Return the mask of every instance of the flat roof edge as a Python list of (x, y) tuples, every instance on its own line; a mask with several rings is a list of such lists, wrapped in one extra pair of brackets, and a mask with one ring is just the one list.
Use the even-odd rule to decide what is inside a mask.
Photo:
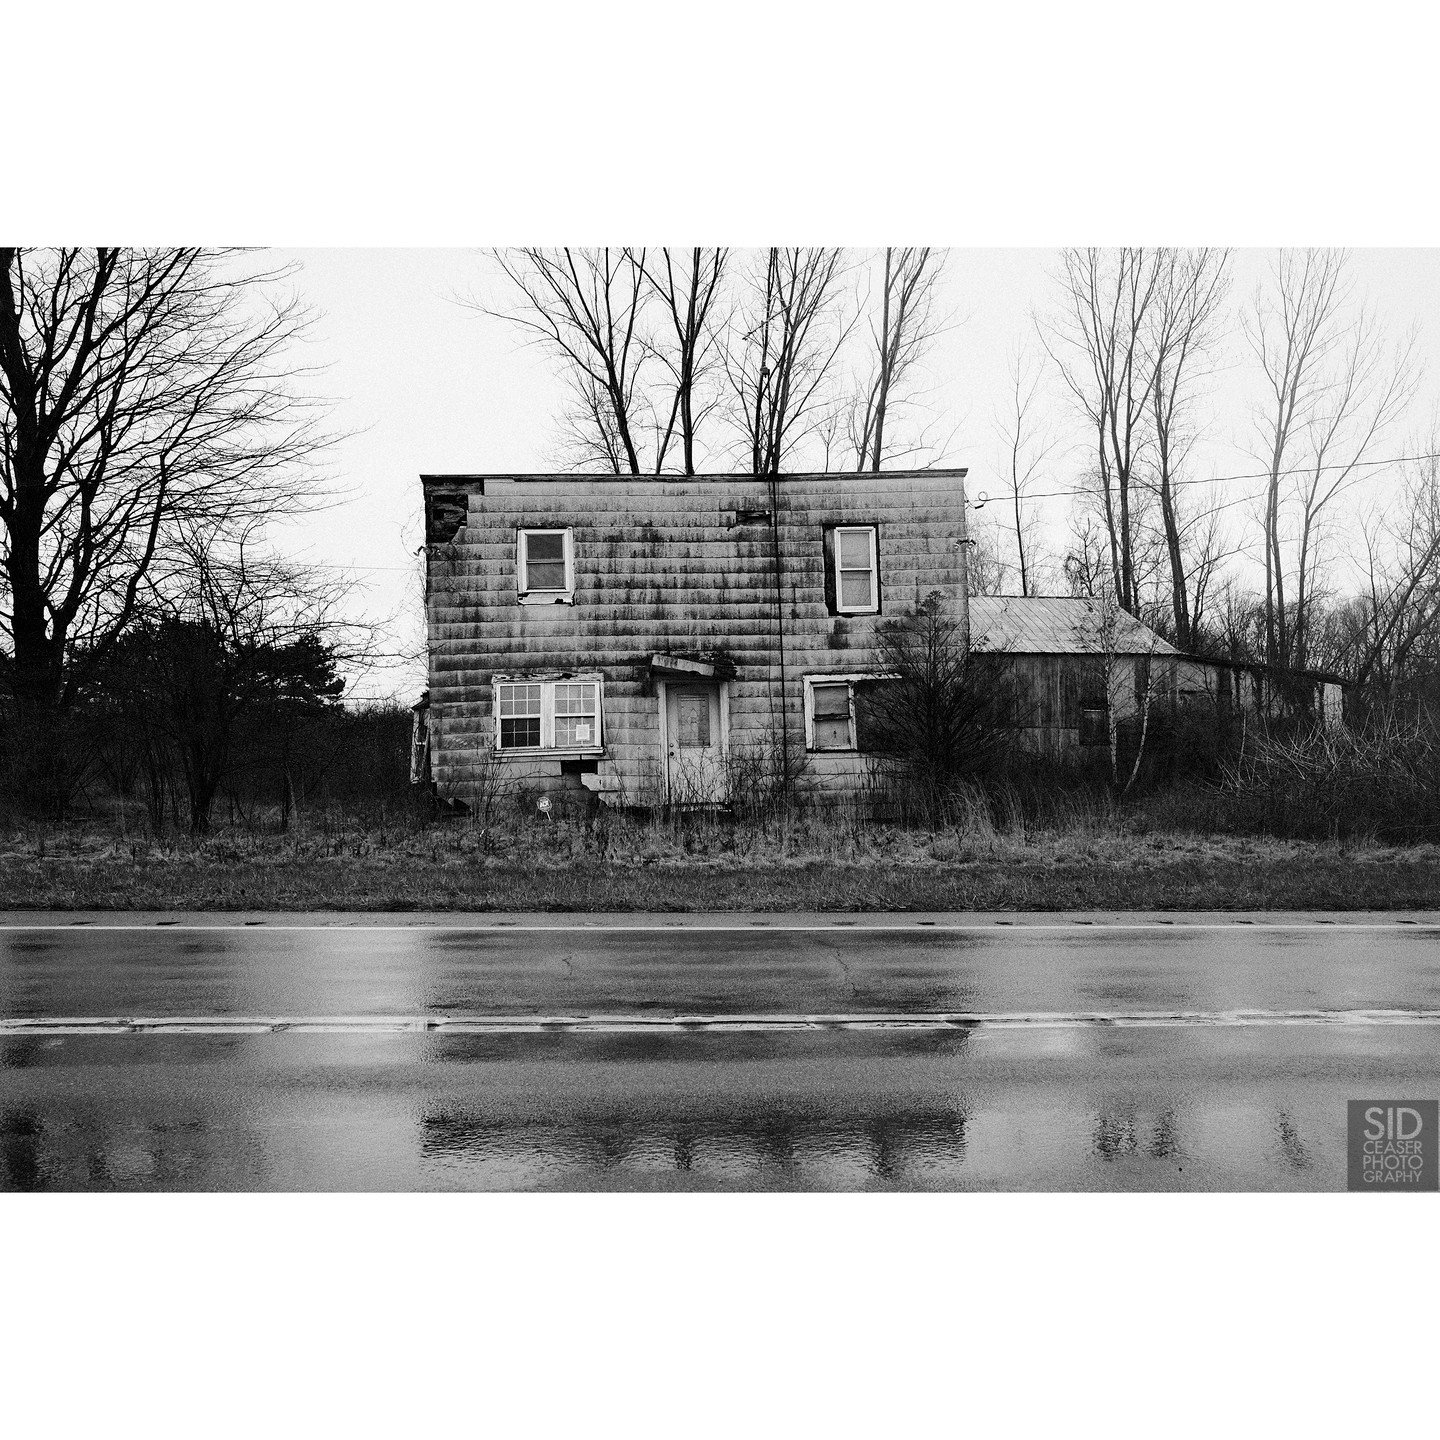
[[(569, 483), (590, 481), (605, 483), (677, 484), (745, 481), (764, 482), (773, 477), (751, 472), (704, 472), (691, 475), (673, 474), (615, 474), (608, 472), (544, 472), (422, 473), (419, 478), (426, 484), (483, 483), (498, 480), (531, 483)], [(872, 471), (782, 472), (777, 478), (782, 481), (813, 480), (833, 480), (860, 483), (868, 481), (925, 477), (941, 479), (967, 477), (969, 467), (925, 468)]]

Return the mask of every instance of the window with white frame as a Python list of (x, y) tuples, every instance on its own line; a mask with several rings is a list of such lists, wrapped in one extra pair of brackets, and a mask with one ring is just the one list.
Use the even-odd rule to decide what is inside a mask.
[(855, 744), (851, 684), (847, 681), (832, 683), (812, 681), (809, 686), (810, 748), (814, 750), (854, 750)]
[(602, 681), (597, 675), (551, 680), (495, 680), (494, 686), (497, 750), (538, 749), (597, 751), (602, 747)]
[(894, 677), (868, 675), (806, 676), (804, 680), (806, 746), (809, 751), (873, 751), (879, 740), (877, 727), (882, 721), (876, 710)]
[(599, 746), (599, 685), (597, 681), (556, 683), (553, 688), (554, 729), (553, 743), (556, 748)]
[(517, 586), (522, 598), (557, 600), (572, 597), (574, 588), (572, 532), (568, 529), (520, 529), (517, 534)]
[(833, 560), (835, 571), (835, 595), (837, 611), (842, 614), (873, 613), (879, 610), (879, 587), (877, 530), (875, 526), (836, 526), (833, 532)]

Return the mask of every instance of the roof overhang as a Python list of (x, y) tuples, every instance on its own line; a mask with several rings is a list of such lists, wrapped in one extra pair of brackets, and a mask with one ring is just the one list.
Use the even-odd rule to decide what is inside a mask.
[(717, 678), (728, 678), (734, 674), (734, 665), (723, 662), (706, 662), (683, 656), (659, 653), (652, 653), (649, 660), (649, 667), (652, 675), (662, 678), (689, 678), (694, 679)]

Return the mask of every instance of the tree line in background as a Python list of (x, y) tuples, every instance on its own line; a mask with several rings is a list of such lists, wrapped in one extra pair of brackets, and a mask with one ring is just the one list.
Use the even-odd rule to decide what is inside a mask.
[[(1342, 674), (1392, 699), (1435, 673), (1440, 632), (1440, 436), (1415, 421), (1420, 375), (1414, 332), (1391, 337), (1356, 288), (1343, 250), (1283, 251), (1252, 296), (1235, 297), (1231, 251), (1213, 248), (1091, 248), (1060, 251), (1026, 343), (1010, 358), (1006, 400), (993, 418), (994, 451), (1002, 489), (972, 526), (971, 585), (977, 592), (1105, 594), (1187, 651)], [(954, 258), (924, 246), (868, 251), (793, 246), (767, 249), (513, 249), (494, 253), (502, 284), (480, 307), (515, 324), (559, 363), (571, 398), (560, 419), (561, 463), (623, 475), (856, 469), (934, 463), (950, 444), (935, 343), (956, 321), (944, 308), (942, 278)], [(1245, 494), (1236, 496), (1202, 464), (1206, 443), (1223, 437), (1255, 457)], [(1217, 416), (1209, 403), (1218, 371), (1239, 369), (1252, 382), (1253, 406), (1245, 415)], [(1396, 503), (1357, 507), (1361, 480), (1402, 473)]]
[(152, 822), (205, 831), (220, 788), (245, 769), (241, 753), (276, 747), (282, 811), (294, 806), (291, 752), (302, 727), (339, 706), (339, 665), (362, 654), (369, 636), (342, 618), (343, 582), (279, 559), (265, 542), (272, 521), (324, 501), (322, 406), (304, 388), (306, 373), (296, 357), (311, 320), (287, 283), (292, 275), (244, 253), (178, 249), (73, 248), (33, 250), (0, 247), (0, 793), (36, 812), (60, 816), (98, 778), (142, 793)]

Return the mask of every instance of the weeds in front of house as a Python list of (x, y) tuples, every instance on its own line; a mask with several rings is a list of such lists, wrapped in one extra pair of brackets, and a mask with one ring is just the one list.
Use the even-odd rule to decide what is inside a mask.
[(878, 770), (857, 794), (827, 795), (801, 763), (785, 777), (763, 753), (738, 757), (724, 778), (725, 805), (678, 793), (654, 810), (576, 788), (548, 794), (508, 782), (498, 765), (472, 778), (464, 806), (443, 803), (416, 789), (313, 789), (306, 804), (263, 804), (259, 790), (217, 806), (213, 831), (199, 838), (153, 818), (141, 795), (101, 794), (65, 824), (0, 812), (0, 887), (10, 904), (118, 908), (834, 909), (1321, 906), (1429, 906), (1440, 896), (1440, 750), (1427, 732), (1383, 721), (1360, 731), (1306, 729), (1251, 731), (1235, 749), (1197, 759), (1183, 732), (1153, 738), (1151, 766), (1135, 791), (1119, 796), (1104, 772), (1025, 755), (940, 793), (895, 771)]
[[(1043, 776), (1020, 773), (958, 787), (942, 805), (908, 810), (903, 796), (884, 791), (833, 797), (807, 792), (724, 808), (675, 803), (651, 810), (603, 805), (587, 792), (553, 794), (542, 811), (540, 790), (490, 794), (464, 810), (449, 811), (430, 802), (314, 807), (282, 824), (280, 813), (256, 806), (196, 838), (170, 828), (155, 835), (140, 812), (118, 808), (56, 825), (12, 818), (0, 827), (0, 859), (115, 861), (137, 866), (334, 866), (353, 863), (425, 870), (454, 867), (569, 869), (581, 864), (642, 868), (656, 865), (719, 868), (834, 866), (964, 866), (1004, 860), (1059, 864), (1079, 858), (1119, 863), (1128, 857), (1204, 852), (1224, 838), (1264, 837), (1264, 829), (1237, 823), (1235, 798), (1213, 784), (1166, 787), (1122, 804), (1104, 784), (1053, 785)], [(1285, 839), (1326, 839), (1364, 845), (1389, 839), (1376, 828), (1315, 835), (1295, 827)], [(1246, 797), (1239, 818), (1250, 819), (1254, 801)]]

